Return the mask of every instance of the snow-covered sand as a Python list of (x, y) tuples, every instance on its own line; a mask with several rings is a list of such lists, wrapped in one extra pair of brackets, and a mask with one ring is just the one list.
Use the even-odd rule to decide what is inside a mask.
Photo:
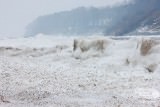
[[(73, 51), (73, 39), (79, 37), (61, 37), (39, 36), (36, 37), (25, 38), (9, 39), (1, 39), (0, 42), (0, 107), (159, 107), (160, 105), (160, 51), (158, 51), (159, 47), (155, 47), (154, 51), (147, 56), (143, 56), (139, 55), (137, 48), (137, 41), (139, 41), (139, 38), (133, 37), (131, 39), (117, 40), (113, 40), (102, 55), (101, 52), (99, 55), (93, 56), (89, 53), (85, 53), (78, 59), (75, 58), (75, 54)], [(156, 67), (152, 73), (147, 71), (146, 67), (154, 63)]]

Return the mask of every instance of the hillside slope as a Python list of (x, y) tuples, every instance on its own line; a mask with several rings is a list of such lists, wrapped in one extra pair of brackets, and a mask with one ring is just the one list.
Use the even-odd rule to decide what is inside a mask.
[(156, 34), (160, 34), (159, 30), (160, 30), (159, 26), (160, 26), (159, 20), (160, 16), (160, 1), (158, 0), (133, 0), (135, 1), (131, 3), (126, 5), (122, 5), (117, 7), (108, 7), (98, 8), (92, 7), (88, 8), (82, 7), (74, 9), (70, 11), (67, 11), (56, 13), (49, 15), (39, 17), (34, 21), (30, 24), (28, 25), (26, 35), (35, 35), (40, 33), (47, 34), (55, 34), (76, 35), (84, 35), (99, 34), (110, 35), (114, 35), (139, 34), (149, 34), (147, 35)]

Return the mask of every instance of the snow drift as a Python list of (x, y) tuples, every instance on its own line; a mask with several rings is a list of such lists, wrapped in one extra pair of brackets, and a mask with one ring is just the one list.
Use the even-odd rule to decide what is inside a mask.
[[(10, 39), (6, 39), (0, 40), (0, 107), (22, 107), (26, 106), (35, 107), (48, 107), (52, 106), (57, 107), (97, 107), (119, 107), (117, 106), (128, 107), (137, 106), (144, 107), (159, 106), (160, 96), (160, 67), (160, 58), (159, 44), (152, 46), (149, 50), (146, 55), (141, 55), (141, 47), (146, 38), (142, 39), (138, 37), (125, 38), (119, 37), (119, 39), (112, 37), (113, 38), (101, 37), (96, 38), (94, 37), (60, 37), (38, 36), (37, 37)], [(97, 42), (99, 39), (107, 44), (103, 48), (99, 48), (102, 42)], [(78, 40), (78, 44), (74, 52), (74, 40)], [(80, 56), (78, 59), (73, 55), (79, 53)], [(87, 50), (81, 51), (82, 46)], [(152, 41), (152, 37), (146, 40), (148, 41)], [(81, 45), (81, 40), (86, 41)], [(96, 56), (92, 55), (97, 52)], [(138, 42), (139, 44), (137, 49)]]

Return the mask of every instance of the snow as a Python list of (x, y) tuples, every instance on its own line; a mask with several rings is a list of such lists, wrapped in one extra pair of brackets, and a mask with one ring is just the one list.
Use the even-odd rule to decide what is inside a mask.
[[(0, 107), (134, 107), (156, 107), (160, 106), (160, 65), (160, 54), (158, 50), (158, 46), (153, 49), (153, 52), (146, 56), (141, 56), (137, 48), (137, 43), (142, 37), (133, 37), (125, 39), (113, 39), (106, 49), (104, 53), (97, 53), (97, 56), (92, 56), (93, 51), (85, 53), (81, 53), (79, 54), (86, 57), (84, 58), (76, 59), (74, 55), (73, 48), (73, 40), (80, 38), (86, 39), (90, 39), (90, 37), (68, 37), (58, 36), (58, 37), (38, 35), (39, 36), (26, 38), (21, 37), (17, 38), (1, 39), (0, 42)], [(153, 72), (149, 72), (145, 67), (151, 64), (156, 64), (156, 67)], [(127, 59), (130, 63), (128, 65)]]

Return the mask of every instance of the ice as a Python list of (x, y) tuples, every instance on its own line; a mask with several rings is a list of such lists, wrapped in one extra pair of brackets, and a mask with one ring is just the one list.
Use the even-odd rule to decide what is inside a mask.
[[(103, 37), (104, 39), (111, 39), (111, 44), (107, 46), (107, 47), (103, 53), (99, 52), (95, 50), (90, 50), (84, 53), (80, 52), (75, 53), (73, 50), (73, 43), (74, 39), (82, 39), (87, 40), (96, 37), (76, 37), (72, 36), (68, 37), (63, 36), (53, 37), (55, 36), (37, 35), (39, 36), (25, 38), (21, 37), (17, 38), (6, 38), (0, 40), (0, 107), (27, 107), (25, 106), (34, 107), (134, 107), (132, 106), (141, 107), (156, 107), (160, 106), (160, 65), (160, 56), (159, 45), (157, 45), (152, 49), (150, 53), (145, 56), (141, 56), (137, 47), (137, 43), (141, 40), (141, 37), (133, 37), (125, 39), (121, 39), (121, 37), (116, 37), (120, 39), (112, 39), (109, 37)], [(154, 68), (153, 72), (149, 72), (147, 67), (154, 65)], [(78, 53), (80, 57), (78, 59), (74, 56)], [(94, 51), (97, 55), (93, 55)]]

